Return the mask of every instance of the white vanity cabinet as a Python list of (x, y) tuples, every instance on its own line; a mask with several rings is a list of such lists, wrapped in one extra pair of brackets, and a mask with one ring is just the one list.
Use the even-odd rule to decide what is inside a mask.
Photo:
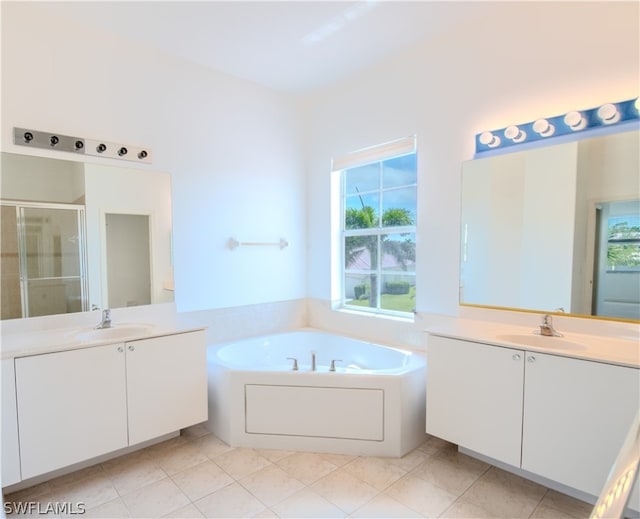
[(599, 495), (625, 438), (636, 412), (640, 409), (640, 369), (539, 353), (526, 352), (526, 381), (524, 395), (524, 410), (522, 464), (523, 469), (594, 495)]
[(207, 420), (208, 415), (207, 400), (207, 377), (205, 331), (199, 331), (136, 341), (127, 344), (127, 383), (129, 444), (133, 445)]
[(176, 431), (207, 419), (206, 348), (204, 330), (128, 342), (15, 358), (18, 421), (22, 479), (26, 479)]
[(509, 464), (519, 466), (520, 462), (522, 422), (522, 390), (524, 379), (524, 355), (521, 351), (435, 336), (429, 338), (427, 373), (427, 432)]
[(640, 369), (491, 345), (432, 335), (429, 339), (427, 383), (427, 432), (483, 455), (594, 496), (599, 494), (640, 404)]
[(25, 479), (110, 452), (127, 446), (127, 422), (124, 343), (19, 358), (15, 359), (18, 416), (22, 478)]
[(19, 451), (18, 430), (16, 403), (15, 376), (13, 359), (2, 359), (1, 384), (1, 410), (2, 414), (1, 419), (1, 475), (0, 480), (3, 487), (17, 483), (21, 480)]

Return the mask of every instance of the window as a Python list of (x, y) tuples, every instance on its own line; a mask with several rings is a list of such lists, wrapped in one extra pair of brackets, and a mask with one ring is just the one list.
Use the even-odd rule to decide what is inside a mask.
[(415, 308), (416, 219), (417, 197), (417, 161), (414, 137), (357, 153), (342, 161), (336, 161), (333, 165), (344, 163), (345, 167), (341, 168), (342, 198), (341, 220), (342, 276), (342, 307), (373, 312), (403, 315), (411, 315)]
[(612, 272), (619, 272), (640, 271), (640, 215), (634, 213), (633, 215), (617, 216), (609, 216), (608, 221), (607, 262), (607, 271)]

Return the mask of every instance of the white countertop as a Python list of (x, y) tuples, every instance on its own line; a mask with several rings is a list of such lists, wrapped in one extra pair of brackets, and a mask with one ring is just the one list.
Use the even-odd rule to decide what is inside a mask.
[[(164, 325), (150, 324), (148, 330), (135, 332), (115, 338), (101, 338), (83, 339), (76, 337), (84, 331), (90, 331), (96, 327), (76, 327), (13, 333), (2, 333), (1, 341), (1, 359), (6, 359), (78, 349), (125, 342), (206, 329), (206, 327), (200, 326), (186, 327), (173, 324)], [(145, 324), (137, 323), (116, 323), (114, 328)]]
[(437, 326), (426, 330), (429, 334), (434, 335), (522, 350), (595, 361), (631, 367), (640, 368), (640, 334), (630, 334), (626, 336), (612, 337), (597, 335), (573, 333), (563, 333), (563, 337), (559, 338), (539, 336), (534, 333), (534, 328), (529, 327), (506, 325), (488, 322), (481, 322), (462, 321), (441, 326)]

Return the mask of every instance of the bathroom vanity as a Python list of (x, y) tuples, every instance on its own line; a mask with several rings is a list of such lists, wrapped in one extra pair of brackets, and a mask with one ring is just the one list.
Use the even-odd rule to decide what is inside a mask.
[(3, 335), (2, 387), (2, 488), (27, 480), (156, 439), (207, 419), (206, 339), (204, 329), (173, 329), (148, 326), (116, 326), (104, 330), (82, 329), (27, 333), (8, 341)]
[[(561, 338), (536, 336), (530, 330), (514, 329), (504, 333), (495, 333), (500, 326), (477, 328), (458, 326), (430, 332), (428, 342), (427, 405), (426, 429), (428, 433), (455, 443), (466, 452), (540, 482), (586, 499), (599, 495), (635, 415), (640, 408), (640, 353), (637, 340), (614, 339), (576, 334)], [(632, 507), (638, 509), (637, 486)]]

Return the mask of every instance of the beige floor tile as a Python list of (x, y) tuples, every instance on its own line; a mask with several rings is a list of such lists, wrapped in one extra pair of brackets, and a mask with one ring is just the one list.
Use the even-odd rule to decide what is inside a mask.
[(257, 514), (252, 516), (255, 519), (278, 519), (278, 515), (274, 513), (271, 509), (267, 508)]
[(94, 518), (117, 519), (122, 518), (127, 518), (131, 517), (130, 513), (121, 498), (118, 498), (93, 508), (87, 509), (85, 514), (82, 514), (81, 517)]
[(274, 505), (302, 489), (305, 485), (298, 480), (292, 477), (279, 467), (275, 465), (269, 465), (247, 476), (238, 482), (248, 490), (263, 503), (268, 506)]
[(12, 502), (20, 502), (33, 501), (44, 495), (50, 495), (51, 491), (51, 486), (49, 481), (25, 488), (21, 490), (10, 493), (5, 496), (5, 502), (11, 501)]
[(137, 462), (115, 465), (105, 471), (106, 475), (112, 482), (114, 486), (120, 495), (124, 495), (134, 490), (136, 490), (156, 481), (166, 478), (167, 474), (153, 461), (145, 457), (139, 459)]
[(323, 453), (319, 453), (324, 459), (337, 466), (337, 467), (341, 467), (356, 458), (357, 456), (342, 454)]
[(310, 488), (348, 514), (351, 514), (378, 494), (378, 490), (368, 484), (345, 471), (344, 468), (340, 468), (325, 476), (313, 484)]
[[(531, 516), (528, 516), (532, 519), (575, 519), (575, 516), (571, 515), (565, 513), (545, 505), (541, 504), (536, 507), (536, 508)], [(588, 515), (582, 517), (589, 517)]]
[(181, 436), (182, 436), (188, 439), (194, 439), (205, 436), (211, 434), (209, 430), (206, 428), (206, 424), (202, 423), (201, 424), (197, 424), (184, 429), (181, 432)]
[(293, 455), (294, 451), (283, 450), (271, 449), (255, 449), (256, 452), (268, 460), (272, 462), (276, 462), (288, 456)]
[(358, 518), (379, 518), (383, 519), (394, 518), (417, 518), (422, 517), (419, 513), (402, 504), (393, 498), (384, 494), (379, 494), (349, 517)]
[(493, 515), (489, 512), (476, 505), (467, 502), (462, 499), (458, 499), (455, 503), (440, 516), (443, 519), (499, 519), (498, 516)]
[(277, 516), (283, 518), (337, 518), (346, 517), (346, 513), (336, 506), (321, 496), (309, 489), (305, 488), (272, 507)]
[(432, 455), (424, 452), (419, 449), (415, 449), (404, 456), (400, 458), (379, 458), (385, 460), (392, 464), (393, 464), (408, 472), (412, 470), (422, 463)]
[(234, 448), (230, 446), (215, 436), (211, 434), (196, 439), (193, 442), (207, 457), (213, 460), (218, 456), (234, 450)]
[(139, 518), (146, 517), (158, 517), (179, 509), (189, 504), (189, 499), (180, 490), (170, 478), (166, 478), (134, 491), (122, 497), (125, 504), (133, 517)]
[(100, 464), (96, 464), (55, 478), (50, 480), (48, 483), (52, 490), (57, 488), (64, 487), (82, 480), (99, 476), (103, 476), (104, 472), (102, 467)]
[(434, 436), (429, 436), (422, 445), (420, 445), (417, 449), (429, 455), (432, 455), (441, 451), (444, 449), (448, 449), (453, 450), (457, 449), (455, 445)]
[(60, 487), (52, 491), (53, 499), (61, 502), (84, 503), (86, 509), (93, 508), (117, 498), (118, 494), (111, 480), (104, 475), (103, 476), (102, 470), (92, 475)]
[(548, 490), (540, 503), (540, 506), (544, 506), (564, 513), (572, 517), (579, 519), (587, 517), (592, 513), (593, 505), (553, 490)]
[(194, 504), (191, 504), (163, 516), (164, 518), (181, 519), (203, 518), (204, 517)]
[(406, 474), (406, 471), (384, 459), (367, 457), (361, 457), (354, 460), (343, 467), (344, 470), (380, 491), (385, 489)]
[(305, 452), (298, 452), (277, 461), (276, 464), (291, 476), (299, 480), (308, 486), (337, 468), (338, 467), (317, 453)]
[(158, 464), (168, 475), (172, 475), (176, 473), (187, 469), (208, 460), (208, 457), (195, 445), (191, 443), (179, 444), (172, 448), (165, 449), (157, 455), (155, 459)]
[(411, 474), (408, 474), (389, 487), (384, 493), (404, 505), (426, 517), (437, 517), (450, 507), (458, 497)]
[(251, 517), (264, 511), (266, 507), (243, 487), (238, 483), (234, 483), (219, 490), (195, 502), (196, 506), (205, 517), (210, 518), (240, 518)]
[(463, 500), (478, 506), (497, 516), (513, 518), (529, 517), (532, 513), (546, 492), (546, 488), (520, 477), (492, 466), (463, 494)]
[(453, 450), (444, 450), (435, 455), (430, 457), (411, 472), (412, 475), (416, 476), (457, 496), (460, 496), (464, 492), (489, 468), (488, 464)]
[(232, 477), (237, 480), (242, 478), (271, 464), (267, 459), (259, 455), (255, 450), (243, 448), (241, 449), (235, 449), (219, 456), (215, 458), (215, 462), (219, 466)]
[(214, 492), (234, 482), (232, 478), (217, 465), (212, 461), (207, 459), (207, 461), (175, 474), (171, 477), (174, 482), (187, 496), (192, 502)]
[(115, 458), (110, 459), (101, 463), (102, 468), (107, 473), (130, 465), (144, 461), (154, 461), (145, 448), (140, 450), (134, 451)]

